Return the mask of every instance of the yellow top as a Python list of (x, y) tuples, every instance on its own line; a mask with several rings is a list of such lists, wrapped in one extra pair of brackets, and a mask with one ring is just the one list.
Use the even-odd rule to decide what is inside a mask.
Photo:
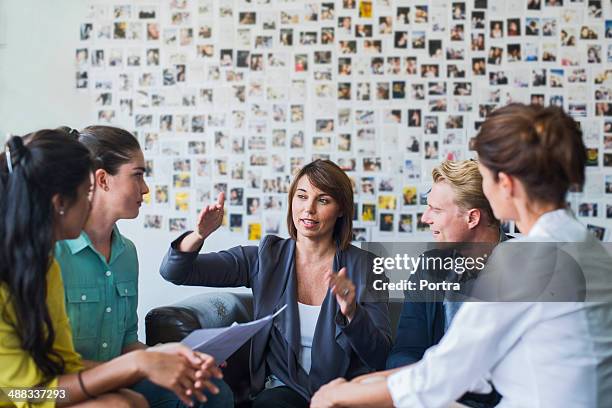
[[(15, 312), (12, 305), (7, 304), (8, 295), (5, 283), (0, 285), (0, 386), (6, 391), (11, 388), (26, 388), (35, 387), (43, 381), (43, 375), (30, 355), (21, 348), (19, 337), (13, 326), (6, 320), (7, 316), (13, 323), (15, 318)], [(65, 359), (65, 373), (74, 373), (83, 369), (81, 357), (74, 349), (71, 330), (65, 308), (64, 291), (60, 268), (57, 262), (53, 260), (47, 276), (47, 303), (55, 334), (54, 350)], [(55, 408), (55, 402), (50, 399), (43, 403), (30, 405), (26, 402), (9, 402), (0, 390), (0, 407), (22, 407), (33, 406), (37, 408)], [(48, 388), (57, 387), (59, 382), (57, 376), (49, 383)]]

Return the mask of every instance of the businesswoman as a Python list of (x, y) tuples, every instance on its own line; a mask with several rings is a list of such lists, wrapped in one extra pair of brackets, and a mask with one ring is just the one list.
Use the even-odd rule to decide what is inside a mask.
[[(55, 247), (55, 257), (60, 267), (67, 297), (66, 308), (72, 327), (75, 349), (83, 358), (86, 366), (92, 366), (135, 350), (142, 350), (148, 347), (137, 340), (138, 322), (137, 310), (139, 265), (135, 244), (121, 233), (116, 224), (120, 219), (132, 219), (137, 217), (144, 195), (150, 192), (144, 178), (145, 166), (143, 153), (136, 138), (126, 130), (108, 126), (89, 126), (78, 133), (75, 129), (71, 134), (87, 147), (94, 160), (94, 177), (95, 189), (88, 218), (80, 235), (75, 239), (59, 241)], [(178, 407), (183, 406), (173, 392), (146, 380), (133, 385), (132, 389), (145, 396), (152, 408)], [(216, 395), (208, 394), (206, 404), (209, 408), (233, 407), (232, 391), (223, 381), (215, 380), (214, 391), (221, 391)]]
[[(489, 261), (493, 262), (498, 248), (518, 246), (521, 252), (532, 247), (548, 247), (543, 242), (576, 242), (590, 254), (573, 253), (572, 257), (582, 268), (587, 285), (589, 302), (562, 301), (552, 302), (465, 302), (439, 344), (429, 349), (420, 361), (412, 365), (347, 382), (340, 378), (322, 388), (313, 398), (312, 407), (354, 406), (437, 407), (446, 406), (468, 390), (471, 384), (489, 375), (502, 397), (499, 407), (605, 407), (612, 398), (612, 316), (610, 258), (595, 239), (566, 206), (566, 196), (570, 187), (583, 185), (585, 178), (585, 147), (578, 124), (559, 108), (512, 104), (494, 111), (482, 125), (473, 146), (478, 154), (484, 192), (497, 219), (514, 220), (524, 236), (497, 247)], [(519, 268), (535, 260), (528, 254), (506, 263), (504, 273), (522, 280)]]
[[(147, 406), (147, 402), (140, 394), (123, 388), (145, 378), (174, 392), (188, 404), (191, 396), (198, 395), (203, 382), (212, 376), (221, 376), (212, 358), (176, 344), (131, 352), (94, 368), (84, 370), (81, 358), (73, 346), (71, 331), (64, 303), (64, 292), (60, 269), (52, 254), (53, 245), (58, 240), (78, 237), (87, 217), (90, 205), (92, 161), (88, 150), (62, 130), (42, 130), (24, 137), (11, 137), (7, 143), (4, 154), (0, 154), (0, 235), (2, 239), (0, 250), (0, 374), (0, 406), (27, 406), (48, 407), (73, 405), (85, 407), (130, 406)], [(45, 395), (41, 401), (31, 401), (19, 394), (20, 387), (31, 390), (35, 387), (52, 390), (57, 388), (58, 394)], [(32, 393), (28, 398), (37, 397)]]
[(368, 273), (372, 271), (373, 255), (350, 244), (352, 235), (353, 193), (349, 178), (337, 165), (327, 160), (317, 160), (305, 166), (296, 176), (289, 190), (287, 224), (291, 239), (282, 239), (276, 236), (266, 236), (258, 246), (240, 246), (216, 253), (198, 254), (204, 242), (222, 223), (224, 196), (220, 194), (217, 203), (204, 208), (199, 217), (197, 230), (183, 235), (173, 242), (161, 266), (162, 277), (176, 284), (224, 287), (233, 286), (247, 286), (253, 290), (255, 318), (261, 318), (287, 305), (287, 309), (278, 316), (273, 323), (253, 338), (250, 361), (252, 393), (256, 393), (254, 407), (307, 407), (311, 396), (320, 386), (339, 376), (350, 378), (383, 368), (391, 345), (390, 326), (386, 293), (378, 297), (379, 302), (365, 302)]

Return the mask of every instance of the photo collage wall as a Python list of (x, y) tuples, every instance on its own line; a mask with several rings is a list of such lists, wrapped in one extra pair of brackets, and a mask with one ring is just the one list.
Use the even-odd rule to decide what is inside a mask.
[(235, 235), (255, 242), (266, 234), (286, 235), (287, 191), (295, 171), (316, 158), (331, 159), (347, 172), (353, 183), (355, 197), (354, 240), (411, 240), (428, 236), (428, 226), (419, 221), (431, 183), (431, 169), (445, 159), (458, 160), (474, 157), (467, 145), (484, 119), (495, 108), (513, 102), (561, 106), (580, 122), (588, 150), (587, 182), (582, 192), (572, 193), (568, 199), (575, 213), (602, 239), (612, 225), (612, 2), (608, 0), (482, 0), (460, 1), (359, 0), (313, 1), (251, 0), (92, 1), (78, 29), (79, 45), (75, 52), (76, 87), (91, 96), (97, 122), (123, 127), (136, 134), (146, 155), (146, 181), (150, 188), (140, 218), (144, 228), (176, 233), (194, 228), (199, 210), (223, 191), (227, 196), (224, 226)]

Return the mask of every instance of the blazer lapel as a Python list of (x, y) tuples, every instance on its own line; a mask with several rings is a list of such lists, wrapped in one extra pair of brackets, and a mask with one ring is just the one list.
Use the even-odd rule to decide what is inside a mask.
[(287, 309), (274, 320), (274, 325), (282, 335), (289, 347), (289, 352), (295, 354), (295, 359), (299, 355), (300, 345), (299, 318), (299, 314), (297, 304), (297, 285), (295, 271), (295, 264), (294, 260), (295, 250), (295, 244), (294, 241), (290, 247), (288, 256), (285, 260), (288, 264), (287, 266), (283, 265), (279, 270), (284, 270), (288, 271), (286, 278), (286, 283), (283, 291), (279, 297), (273, 311), (275, 312), (287, 304)]

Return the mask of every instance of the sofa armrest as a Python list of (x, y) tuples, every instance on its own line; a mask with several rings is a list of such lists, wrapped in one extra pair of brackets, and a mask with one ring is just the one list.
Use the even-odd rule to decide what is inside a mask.
[(155, 308), (148, 312), (145, 319), (146, 341), (149, 346), (161, 343), (180, 341), (194, 330), (202, 328), (212, 328), (229, 326), (235, 321), (241, 323), (252, 320), (253, 313), (252, 298), (251, 293), (241, 294), (226, 292), (212, 292), (192, 296), (168, 306)]

